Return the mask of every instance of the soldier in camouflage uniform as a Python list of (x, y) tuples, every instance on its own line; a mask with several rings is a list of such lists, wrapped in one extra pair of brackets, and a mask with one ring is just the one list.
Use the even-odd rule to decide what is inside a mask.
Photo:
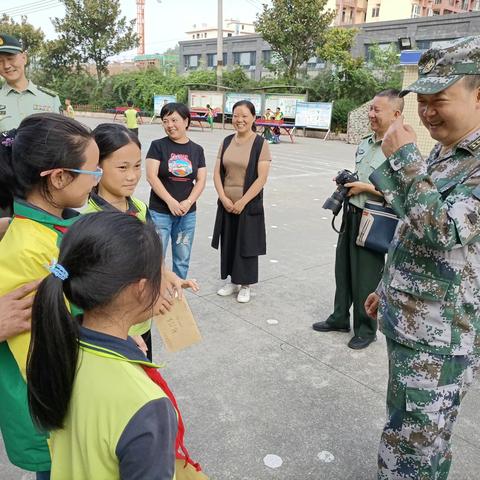
[(419, 63), (419, 79), (400, 94), (417, 93), (419, 116), (433, 138), (439, 142), (426, 161), (420, 154), (413, 129), (399, 119), (389, 129), (381, 145), (387, 160), (370, 176), (370, 180), (384, 195), (401, 219), (389, 252), (383, 277), (375, 293), (369, 296), (365, 306), (369, 315), (378, 316), (380, 328), (386, 336), (389, 361), (389, 380), (387, 398), (387, 421), (381, 438), (378, 460), (378, 479), (418, 480), (447, 479), (451, 463), (451, 436), (461, 402), (480, 365), (480, 37), (468, 37), (443, 48), (433, 48), (423, 54)]

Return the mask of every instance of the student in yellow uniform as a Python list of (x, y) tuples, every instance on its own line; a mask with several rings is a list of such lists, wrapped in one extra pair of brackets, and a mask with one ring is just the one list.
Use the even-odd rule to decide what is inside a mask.
[[(121, 211), (135, 216), (144, 222), (152, 222), (149, 211), (145, 203), (133, 196), (136, 187), (141, 177), (141, 145), (137, 136), (123, 125), (111, 123), (105, 123), (97, 126), (93, 131), (94, 137), (99, 149), (100, 166), (103, 170), (103, 174), (99, 184), (91, 192), (87, 208), (83, 213), (103, 211)], [(137, 344), (152, 361), (151, 324), (151, 319), (133, 326), (129, 333), (134, 339)], [(183, 288), (192, 288), (195, 292), (199, 288), (194, 280), (185, 280), (181, 282)]]
[[(84, 205), (92, 188), (99, 180), (102, 172), (98, 167), (98, 148), (89, 129), (77, 122), (59, 114), (46, 113), (30, 115), (23, 120), (18, 128), (0, 136), (0, 206), (10, 204), (14, 195), (14, 217), (0, 244), (0, 297), (27, 283), (45, 277), (48, 273), (46, 266), (54, 258), (58, 257), (58, 246), (63, 235), (79, 214), (74, 209)], [(30, 341), (30, 331), (9, 337), (0, 344), (0, 427), (8, 457), (12, 463), (23, 469), (36, 472), (38, 479), (48, 478), (50, 467), (50, 457), (45, 434), (40, 432), (34, 427), (28, 410), (25, 377), (26, 360)]]
[(127, 100), (127, 106), (129, 107), (124, 113), (125, 118), (127, 127), (130, 130), (138, 136), (138, 122), (137, 120), (139, 115), (137, 110), (133, 107), (133, 103), (130, 99), (128, 102)]
[[(83, 213), (88, 213), (102, 211), (121, 211), (135, 216), (145, 223), (150, 216), (147, 207), (141, 200), (131, 197), (141, 177), (141, 146), (137, 135), (123, 125), (106, 123), (96, 127), (93, 132), (100, 154), (100, 165), (103, 171), (102, 180), (97, 187), (93, 189), (90, 195), (87, 208)], [(151, 328), (151, 319), (133, 326), (129, 333), (148, 358), (152, 361)]]
[[(166, 393), (149, 378), (146, 369), (158, 367), (147, 360), (128, 335), (129, 329), (150, 316), (160, 295), (160, 285), (162, 257), (158, 255), (160, 241), (154, 227), (148, 227), (137, 219), (120, 213), (104, 212), (83, 216), (66, 234), (61, 245), (58, 262), (51, 265), (51, 274), (45, 278), (38, 289), (32, 313), (32, 343), (28, 366), (28, 397), (33, 420), (43, 429), (51, 432), (50, 441), (52, 460), (51, 480), (82, 480), (89, 479), (116, 480), (122, 478), (153, 478), (171, 480), (175, 478), (175, 441), (177, 434), (177, 419), (174, 407)], [(64, 296), (84, 311), (82, 317), (73, 318), (66, 306)]]
[(65, 114), (70, 118), (75, 118), (75, 113), (72, 105), (71, 104), (71, 100), (68, 98), (66, 98), (65, 101)]

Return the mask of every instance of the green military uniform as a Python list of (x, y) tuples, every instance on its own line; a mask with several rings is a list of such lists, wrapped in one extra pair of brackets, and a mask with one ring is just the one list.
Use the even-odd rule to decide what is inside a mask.
[[(34, 113), (49, 112), (60, 113), (62, 110), (60, 101), (56, 93), (48, 89), (37, 86), (29, 81), (27, 87), (24, 91), (19, 91), (12, 87), (6, 81), (0, 89), (0, 132), (10, 130), (18, 127), (22, 120), (27, 116)], [(0, 33), (0, 55), (7, 55), (6, 59), (11, 58), (14, 65), (19, 54), (24, 55), (24, 50), (22, 44), (18, 39), (10, 35), (4, 33)], [(25, 79), (23, 71), (24, 67), (24, 62), (20, 68), (16, 64), (17, 69), (21, 68), (23, 79)]]
[(0, 131), (10, 130), (18, 127), (22, 120), (27, 116), (34, 113), (50, 112), (61, 113), (61, 104), (59, 98), (56, 93), (42, 87), (39, 87), (29, 81), (27, 89), (20, 92), (11, 87), (5, 82), (0, 91)]
[[(439, 143), (425, 161), (415, 143), (405, 145), (386, 160), (369, 178), (384, 195), (402, 221), (398, 228), (389, 253), (383, 278), (377, 289), (380, 299), (378, 313), (379, 327), (386, 336), (389, 359), (389, 381), (387, 397), (387, 420), (380, 443), (378, 473), (378, 479), (447, 479), (452, 459), (450, 440), (461, 402), (480, 365), (480, 128), (446, 152)], [(421, 57), (419, 65), (420, 79), (401, 94), (411, 91), (424, 94), (433, 94), (442, 91), (467, 74), (480, 75), (480, 37), (469, 37), (442, 49), (431, 49)]]
[[(369, 177), (373, 171), (379, 167), (385, 160), (385, 156), (381, 148), (381, 140), (377, 141), (374, 133), (364, 136), (356, 152), (355, 159), (355, 170), (357, 173), (360, 182), (370, 183)], [(366, 201), (370, 200), (379, 201), (380, 197), (364, 192), (349, 198), (349, 203), (363, 210)]]
[[(12, 87), (5, 81), (3, 85), (0, 89), (0, 132), (8, 131), (18, 127), (22, 120), (27, 116), (34, 113), (48, 112), (61, 113), (61, 103), (56, 93), (42, 87), (37, 86), (29, 81), (27, 87), (24, 91), (18, 91)], [(0, 55), (6, 56), (7, 61), (12, 58), (11, 62), (15, 64), (18, 55), (23, 55), (23, 48), (18, 39), (7, 34), (0, 33)], [(0, 209), (0, 217), (11, 216), (12, 212), (11, 208)], [(16, 64), (17, 70), (21, 67), (21, 76), (25, 80), (23, 71), (24, 65), (20, 67)]]
[[(350, 329), (350, 308), (353, 302), (353, 324), (355, 336), (367, 339), (375, 338), (377, 328), (376, 321), (370, 318), (365, 311), (364, 304), (367, 297), (376, 287), (380, 280), (384, 263), (384, 255), (356, 245), (360, 222), (365, 201), (372, 199), (378, 201), (380, 197), (365, 193), (350, 197), (345, 213), (337, 243), (335, 266), (335, 276), (336, 288), (334, 304), (334, 312), (327, 318), (327, 324), (340, 329)], [(381, 141), (375, 141), (375, 134), (371, 134), (364, 137), (357, 150), (355, 160), (355, 168), (358, 175), (359, 181), (369, 183), (369, 175), (384, 162), (385, 157), (381, 149)]]

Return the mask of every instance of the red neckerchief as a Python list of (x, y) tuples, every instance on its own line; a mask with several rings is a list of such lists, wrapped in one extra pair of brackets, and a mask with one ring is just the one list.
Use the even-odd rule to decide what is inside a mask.
[(173, 404), (178, 416), (178, 430), (176, 440), (175, 450), (176, 458), (185, 461), (185, 465), (184, 468), (189, 464), (193, 466), (197, 471), (201, 471), (201, 467), (199, 463), (194, 462), (190, 457), (188, 452), (184, 444), (184, 440), (185, 428), (182, 417), (175, 398), (167, 383), (156, 368), (152, 367), (148, 367), (145, 365), (141, 365), (144, 370), (153, 382), (157, 384), (164, 392)]

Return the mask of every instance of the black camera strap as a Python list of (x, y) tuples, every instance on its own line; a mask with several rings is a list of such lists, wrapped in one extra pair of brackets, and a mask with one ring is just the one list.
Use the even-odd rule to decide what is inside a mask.
[(346, 214), (347, 216), (349, 198), (347, 197), (346, 197), (343, 202), (342, 210), (343, 210), (342, 216), (342, 220), (340, 230), (337, 229), (335, 225), (335, 221), (337, 217), (335, 214), (332, 218), (332, 220), (331, 225), (334, 231), (339, 234), (343, 234), (345, 232)]

